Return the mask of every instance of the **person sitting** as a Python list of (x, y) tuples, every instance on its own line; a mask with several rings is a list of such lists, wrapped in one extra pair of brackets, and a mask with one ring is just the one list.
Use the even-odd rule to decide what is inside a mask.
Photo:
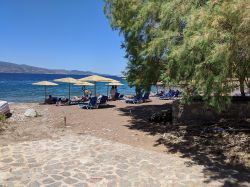
[(88, 97), (89, 95), (89, 90), (85, 89), (84, 92), (84, 97)]
[(46, 104), (56, 104), (57, 100), (57, 97), (52, 97), (52, 95), (49, 95), (49, 96), (45, 101)]
[(63, 105), (69, 101), (69, 99), (64, 97), (60, 98), (56, 101), (56, 106), (60, 106)]

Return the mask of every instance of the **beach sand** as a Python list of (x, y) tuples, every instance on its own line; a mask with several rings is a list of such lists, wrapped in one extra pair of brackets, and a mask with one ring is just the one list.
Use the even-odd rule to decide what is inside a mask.
[[(73, 134), (84, 134), (91, 135), (109, 140), (159, 152), (165, 152), (167, 148), (161, 145), (156, 146), (157, 140), (163, 135), (159, 132), (153, 132), (147, 124), (149, 123), (148, 118), (154, 113), (166, 109), (166, 104), (172, 103), (169, 101), (162, 101), (157, 98), (152, 98), (152, 102), (140, 104), (128, 104), (121, 101), (110, 101), (109, 106), (97, 109), (85, 110), (87, 109), (80, 109), (77, 105), (67, 106), (44, 105), (40, 105), (36, 103), (14, 103), (10, 105), (12, 113), (12, 117), (8, 119), (6, 124), (4, 126), (4, 131), (1, 132), (0, 137), (0, 145), (4, 145), (15, 142), (39, 140), (49, 138), (59, 138), (57, 137)], [(24, 111), (29, 108), (35, 109), (38, 112), (39, 116), (34, 118), (29, 118), (24, 116)]]

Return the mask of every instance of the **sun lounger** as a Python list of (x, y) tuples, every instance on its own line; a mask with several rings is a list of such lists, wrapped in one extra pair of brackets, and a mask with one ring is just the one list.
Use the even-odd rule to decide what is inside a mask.
[(146, 102), (150, 101), (149, 97), (150, 93), (148, 91), (147, 94), (146, 92), (142, 98), (142, 101), (145, 102)]
[(47, 98), (45, 101), (45, 104), (56, 104), (58, 100), (58, 98), (56, 97), (49, 97), (51, 98)]
[(4, 101), (0, 100), (0, 114), (5, 115), (6, 115), (10, 114), (10, 110), (9, 105), (7, 101)]
[(87, 102), (88, 100), (88, 98), (82, 97), (84, 98), (79, 98), (71, 99), (69, 103), (71, 105), (83, 104)]
[(98, 98), (97, 101), (97, 108), (99, 108), (101, 106), (106, 106), (107, 105), (108, 97), (109, 96), (102, 96)]
[(126, 103), (130, 103), (134, 104), (141, 103), (143, 102), (142, 95), (140, 94), (136, 96), (133, 97), (135, 98), (130, 99), (126, 99), (125, 101)]
[(124, 95), (122, 94), (119, 95), (119, 100), (124, 100)]
[(91, 97), (89, 101), (86, 103), (77, 105), (81, 108), (85, 108), (88, 109), (97, 108), (97, 97)]
[(115, 100), (118, 100), (119, 98), (120, 93), (116, 92), (115, 95)]
[(165, 95), (160, 97), (159, 99), (162, 100), (169, 100), (174, 99), (179, 97), (180, 93), (177, 89), (177, 91), (171, 90)]

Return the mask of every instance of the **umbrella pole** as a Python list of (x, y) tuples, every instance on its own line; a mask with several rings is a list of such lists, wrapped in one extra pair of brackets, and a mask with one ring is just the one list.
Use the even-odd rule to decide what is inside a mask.
[(96, 91), (96, 82), (94, 82), (95, 86), (94, 84), (94, 88), (95, 98), (97, 96)]
[(109, 97), (109, 85), (107, 85), (107, 97)]
[(70, 101), (70, 82), (69, 84), (69, 103)]
[(44, 86), (45, 88), (45, 98), (44, 102), (46, 102), (47, 94), (46, 86)]

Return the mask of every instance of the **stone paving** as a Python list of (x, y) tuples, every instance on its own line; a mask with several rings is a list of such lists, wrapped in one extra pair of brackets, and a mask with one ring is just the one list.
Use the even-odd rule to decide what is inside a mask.
[(213, 184), (208, 184), (204, 182), (206, 180), (203, 175), (201, 166), (195, 166), (189, 167), (185, 165), (186, 160), (173, 155), (152, 152), (126, 145), (105, 140), (91, 136), (85, 135), (79, 136), (67, 136), (54, 140), (44, 140), (19, 143), (0, 147), (0, 186), (26, 186), (31, 187), (46, 186), (50, 187), (63, 186), (73, 186), (77, 187), (84, 186), (101, 186), (114, 187), (118, 186), (123, 187), (134, 186), (138, 187), (181, 186), (219, 186), (219, 183)]

